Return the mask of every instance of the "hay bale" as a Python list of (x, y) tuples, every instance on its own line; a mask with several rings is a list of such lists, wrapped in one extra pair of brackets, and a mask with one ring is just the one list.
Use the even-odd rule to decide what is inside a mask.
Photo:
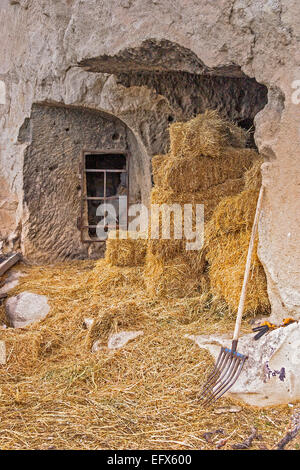
[(170, 151), (173, 156), (180, 155), (184, 157), (191, 156), (197, 157), (208, 156), (215, 158), (221, 156), (221, 152), (224, 147), (228, 145), (239, 147), (244, 147), (246, 139), (245, 134), (242, 130), (239, 130), (235, 124), (231, 123), (222, 118), (216, 110), (207, 110), (203, 113), (198, 115), (193, 119), (185, 123), (175, 123), (170, 126)]
[(195, 192), (201, 190), (205, 190), (209, 188), (223, 183), (227, 180), (235, 179), (243, 177), (244, 173), (252, 166), (254, 161), (258, 158), (257, 152), (252, 149), (237, 149), (233, 147), (227, 147), (222, 150), (221, 156), (217, 158), (192, 156), (189, 155), (184, 158), (180, 156), (175, 157), (167, 156), (156, 172), (156, 180), (162, 187), (171, 189), (177, 192)]
[(163, 155), (164, 154), (160, 154), (153, 156), (151, 161), (152, 165), (152, 172), (153, 180), (155, 185), (161, 185), (162, 176), (164, 173), (164, 169), (166, 161), (168, 160), (169, 154)]
[(154, 255), (149, 251), (147, 255), (144, 273), (143, 276), (147, 292), (150, 296), (157, 297), (179, 298), (197, 295), (201, 290), (201, 277), (192, 275), (190, 267), (182, 254), (173, 259), (165, 262)]
[[(251, 235), (251, 231), (246, 230), (227, 234), (225, 237), (219, 237), (210, 243), (206, 256), (210, 264), (209, 271), (209, 275), (210, 283), (213, 294), (225, 300), (230, 307), (236, 310), (238, 307), (243, 281), (246, 259)], [(270, 307), (267, 291), (266, 277), (262, 266), (257, 256), (257, 241), (252, 258), (251, 272), (248, 283), (247, 293), (245, 303), (245, 313), (255, 313), (260, 312), (269, 313)]]
[[(234, 180), (229, 180), (217, 186), (208, 189), (204, 191), (189, 193), (181, 193), (170, 190), (163, 190), (158, 187), (153, 188), (151, 194), (151, 204), (157, 204), (161, 206), (164, 204), (172, 205), (173, 204), (179, 204), (182, 208), (182, 232), (183, 238), (178, 240), (174, 239), (175, 222), (173, 216), (170, 219), (170, 239), (163, 239), (162, 235), (161, 218), (159, 219), (152, 214), (149, 232), (148, 248), (152, 254), (162, 261), (171, 260), (185, 252), (186, 239), (184, 235), (184, 227), (183, 204), (192, 204), (192, 227), (195, 231), (196, 215), (196, 204), (204, 204), (204, 214), (205, 224), (209, 220), (212, 215), (215, 208), (218, 204), (226, 195), (233, 194), (237, 194), (242, 188), (244, 184), (243, 178)], [(159, 225), (159, 238), (155, 239), (151, 238), (151, 228), (155, 223)], [(190, 253), (186, 255), (195, 268), (198, 266), (197, 253)], [(162, 213), (167, 213), (168, 208), (160, 207)]]
[(197, 204), (204, 204), (205, 220), (208, 220), (211, 216), (214, 209), (222, 199), (227, 196), (237, 194), (243, 189), (244, 181), (242, 178), (238, 178), (225, 181), (224, 183), (208, 188), (206, 190), (194, 192), (179, 192), (168, 189), (163, 189), (159, 187), (153, 187), (151, 194), (151, 204), (179, 204), (183, 206), (185, 204), (191, 204), (194, 206)]
[(215, 209), (212, 217), (206, 227), (206, 244), (209, 244), (213, 239), (224, 236), (231, 233), (242, 230), (251, 230), (256, 207), (256, 204), (258, 196), (258, 191), (244, 190), (239, 195), (224, 198)]
[(211, 219), (206, 227), (206, 242), (208, 243), (215, 238), (221, 236), (240, 230), (251, 230), (256, 209), (257, 200), (261, 183), (261, 173), (260, 168), (263, 160), (259, 158), (254, 164), (245, 174), (244, 178), (245, 182), (245, 189), (239, 194), (222, 199), (214, 211)]
[(170, 152), (172, 156), (178, 155), (181, 151), (182, 144), (185, 138), (186, 127), (186, 123), (182, 122), (174, 122), (176, 123), (172, 123), (169, 127), (170, 143)]
[(259, 191), (260, 187), (261, 187), (262, 181), (261, 166), (264, 161), (261, 157), (259, 159), (255, 161), (251, 168), (245, 172), (244, 178), (245, 180), (245, 188), (249, 190), (255, 190)]
[(145, 238), (145, 234), (136, 234), (138, 238), (132, 238), (132, 234), (128, 232), (116, 230), (118, 231), (111, 231), (107, 237), (105, 259), (111, 266), (126, 266), (130, 267), (143, 265), (145, 260), (147, 245), (147, 241)]

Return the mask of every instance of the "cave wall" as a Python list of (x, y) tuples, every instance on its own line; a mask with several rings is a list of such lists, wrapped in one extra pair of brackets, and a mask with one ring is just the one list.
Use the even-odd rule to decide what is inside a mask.
[(150, 155), (160, 149), (160, 144), (153, 145), (153, 131), (149, 130), (149, 123), (157, 122), (157, 133), (163, 135), (168, 117), (181, 110), (160, 89), (132, 82), (129, 87), (118, 82), (117, 77), (121, 74), (158, 73), (178, 72), (201, 75), (255, 79), (268, 88), (268, 103), (255, 117), (255, 142), (266, 161), (262, 170), (266, 193), (259, 229), (259, 255), (266, 271), (273, 318), (281, 318), (288, 315), (300, 317), (300, 253), (298, 241), (300, 237), (299, 204), (300, 173), (299, 166), (299, 128), (300, 110), (299, 103), (293, 99), (293, 83), (298, 80), (300, 63), (299, 30), (300, 5), (297, 0), (221, 0), (217, 2), (206, 0), (188, 2), (164, 0), (157, 2), (150, 0), (113, 0), (109, 2), (70, 0), (48, 1), (22, 0), (15, 2), (3, 0), (0, 7), (0, 36), (1, 42), (0, 79), (5, 85), (5, 101), (0, 103), (0, 177), (3, 184), (1, 210), (5, 217), (5, 237), (2, 241), (3, 250), (17, 247), (24, 217), (23, 206), (23, 164), (26, 145), (18, 142), (18, 133), (25, 119), (30, 117), (32, 103), (45, 101), (67, 105), (82, 106), (110, 113), (122, 120), (132, 132), (140, 153), (140, 165), (146, 181), (142, 196), (149, 194)]
[[(156, 91), (160, 95), (165, 96), (176, 114), (177, 119), (187, 120), (202, 112), (207, 108), (218, 109), (223, 116), (238, 123), (247, 120), (253, 121), (257, 113), (263, 109), (267, 102), (267, 88), (263, 85), (256, 82), (256, 80), (245, 77), (238, 77), (211, 75), (198, 75), (194, 73), (173, 71), (171, 72), (134, 72), (117, 74), (117, 82), (127, 87), (138, 86), (145, 86)], [(170, 118), (175, 118), (175, 116), (170, 116)]]

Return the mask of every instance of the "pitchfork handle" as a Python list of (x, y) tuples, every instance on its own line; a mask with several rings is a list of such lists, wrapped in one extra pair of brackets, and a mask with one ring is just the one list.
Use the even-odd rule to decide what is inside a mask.
[(264, 186), (261, 186), (257, 203), (255, 216), (252, 229), (251, 237), (248, 249), (247, 259), (245, 268), (243, 284), (241, 292), (238, 310), (233, 338), (233, 346), (236, 350), (237, 343), (239, 336), (241, 323), (243, 314), (246, 295), (249, 276), (251, 264), (253, 249), (256, 235), (257, 231), (259, 217), (261, 209), (263, 193), (264, 191)]

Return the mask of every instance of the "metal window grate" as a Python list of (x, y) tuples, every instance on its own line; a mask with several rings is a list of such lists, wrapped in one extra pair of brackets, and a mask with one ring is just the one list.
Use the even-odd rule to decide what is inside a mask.
[[(127, 196), (127, 208), (126, 217), (128, 223), (128, 210), (129, 188), (129, 157), (128, 153), (121, 150), (83, 150), (82, 152), (80, 173), (81, 181), (81, 208), (80, 217), (77, 224), (81, 234), (81, 242), (84, 243), (103, 242), (103, 240), (99, 240), (96, 236), (91, 236), (91, 230), (95, 230), (99, 224), (89, 223), (89, 201), (97, 201), (105, 203), (107, 201), (119, 200), (119, 195), (107, 195), (107, 175), (112, 174), (125, 174), (125, 185), (126, 191), (123, 195)], [(87, 168), (87, 156), (92, 156), (92, 155), (99, 158), (121, 156), (125, 158), (125, 168)], [(104, 176), (100, 179), (99, 177), (99, 185), (98, 190), (104, 194), (101, 196), (92, 196), (88, 195), (88, 188), (87, 179), (89, 174), (102, 175)], [(117, 223), (116, 226), (105, 225), (105, 229), (114, 228), (119, 228)]]

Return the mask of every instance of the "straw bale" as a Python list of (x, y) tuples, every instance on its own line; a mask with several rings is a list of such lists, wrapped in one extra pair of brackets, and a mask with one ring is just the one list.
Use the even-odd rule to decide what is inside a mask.
[(208, 220), (211, 216), (214, 209), (222, 199), (226, 196), (237, 194), (243, 189), (244, 183), (242, 178), (228, 180), (221, 184), (208, 188), (207, 190), (194, 192), (179, 192), (168, 189), (162, 189), (159, 187), (154, 187), (151, 192), (151, 204), (179, 204), (183, 206), (185, 204), (191, 204), (194, 206), (197, 204), (204, 204), (204, 208), (205, 220)]
[[(258, 160), (245, 174), (245, 188), (241, 193), (231, 197), (224, 198), (215, 209), (211, 219), (205, 227), (205, 248), (206, 258), (209, 263), (209, 274), (212, 292), (223, 299), (235, 310), (238, 306), (242, 286), (247, 254), (261, 181), (260, 167), (263, 160)], [(257, 255), (257, 242), (256, 240), (252, 261), (252, 269), (248, 287), (245, 305), (245, 312), (269, 312), (270, 306), (267, 293), (266, 277), (262, 266)]]
[(262, 163), (262, 159), (258, 159), (254, 164), (245, 174), (245, 189), (240, 193), (236, 195), (224, 198), (220, 202), (214, 211), (212, 217), (206, 227), (206, 243), (217, 237), (240, 230), (251, 230), (256, 209), (256, 205), (261, 183), (261, 175), (260, 168)]
[(220, 156), (223, 147), (229, 145), (240, 147), (244, 147), (246, 139), (245, 133), (232, 123), (228, 124), (228, 121), (224, 120), (216, 110), (207, 110), (203, 113), (198, 115), (193, 119), (185, 123), (176, 122), (170, 126), (170, 151), (173, 156), (180, 155), (184, 157), (189, 156), (199, 157), (204, 156), (209, 156), (215, 158)]
[[(234, 309), (238, 308), (239, 301), (242, 287), (247, 254), (251, 235), (251, 231), (247, 230), (227, 234), (226, 236), (219, 237), (210, 243), (208, 249), (206, 256), (210, 264), (209, 271), (210, 284), (213, 293), (222, 298)], [(252, 260), (251, 272), (249, 279), (245, 304), (245, 313), (255, 313), (260, 312), (269, 313), (270, 306), (267, 293), (266, 278), (263, 268), (257, 256), (257, 241), (256, 243)]]
[(254, 217), (258, 195), (258, 191), (244, 190), (239, 195), (224, 198), (216, 208), (211, 218), (206, 227), (205, 236), (206, 234), (206, 244), (209, 244), (211, 240), (241, 230), (251, 230), (254, 218)]
[(161, 186), (165, 188), (169, 188), (177, 192), (193, 192), (207, 189), (225, 182), (227, 180), (235, 179), (243, 177), (245, 171), (251, 167), (254, 161), (259, 156), (255, 150), (246, 148), (237, 149), (233, 147), (227, 147), (222, 150), (220, 157), (214, 158), (205, 156), (200, 158), (198, 156), (188, 155), (184, 159), (180, 156), (173, 157), (171, 156), (166, 157), (156, 172), (156, 179)]
[[(108, 263), (113, 266), (139, 266), (144, 264), (147, 246), (147, 241), (145, 238), (145, 234), (137, 234), (137, 238), (132, 238), (132, 233), (121, 231), (110, 231), (106, 244), (106, 249), (105, 258)], [(120, 235), (125, 237), (120, 239)]]
[(144, 279), (148, 294), (156, 297), (179, 298), (195, 295), (201, 291), (201, 278), (192, 274), (191, 272), (191, 268), (182, 254), (171, 260), (165, 262), (160, 260), (160, 259), (149, 251), (147, 254), (145, 269), (144, 274)]
[[(242, 178), (234, 180), (229, 180), (217, 186), (208, 189), (204, 191), (189, 193), (180, 193), (170, 190), (163, 190), (158, 187), (153, 188), (151, 194), (151, 204), (156, 204), (161, 205), (166, 204), (170, 205), (175, 204), (180, 204), (182, 208), (182, 234), (183, 238), (179, 240), (174, 239), (175, 220), (172, 213), (170, 220), (170, 239), (162, 239), (161, 216), (159, 222), (152, 214), (149, 230), (149, 237), (148, 246), (151, 253), (162, 260), (170, 260), (176, 257), (181, 253), (185, 252), (186, 239), (184, 233), (184, 225), (183, 204), (192, 204), (192, 228), (195, 229), (196, 217), (196, 204), (204, 204), (204, 219), (206, 223), (211, 216), (215, 208), (225, 195), (236, 194), (242, 189), (244, 183)], [(159, 238), (155, 239), (151, 238), (151, 225), (155, 223), (159, 223)], [(198, 265), (197, 254), (191, 253), (187, 255), (192, 263)], [(162, 207), (160, 212), (164, 212), (164, 207)]]
[(174, 122), (169, 126), (170, 144), (170, 152), (172, 156), (177, 155), (181, 152), (181, 148), (184, 140), (185, 139), (186, 127), (186, 123), (184, 122)]
[(155, 185), (159, 185), (161, 184), (162, 176), (164, 173), (164, 168), (167, 161), (169, 157), (169, 154), (159, 154), (154, 156), (153, 156), (151, 161), (152, 165), (152, 170), (153, 180)]
[(262, 181), (261, 166), (264, 161), (261, 157), (259, 159), (255, 161), (251, 168), (245, 172), (244, 178), (245, 180), (245, 188), (249, 190), (257, 190), (261, 187)]

